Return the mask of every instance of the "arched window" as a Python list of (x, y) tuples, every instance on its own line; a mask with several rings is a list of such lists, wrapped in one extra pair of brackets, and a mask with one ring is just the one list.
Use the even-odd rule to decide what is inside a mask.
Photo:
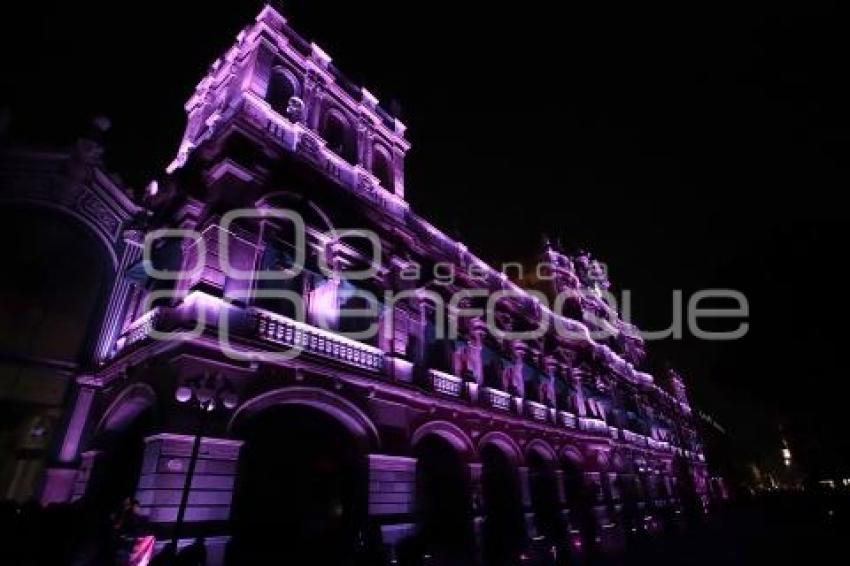
[(375, 147), (373, 154), (372, 168), (372, 172), (377, 178), (383, 188), (391, 192), (394, 190), (393, 173), (391, 162), (389, 155), (382, 147)]
[(298, 84), (294, 77), (283, 66), (275, 66), (272, 69), (267, 92), (266, 100), (277, 113), (286, 116), (286, 112), (290, 98), (298, 95)]
[(348, 162), (354, 164), (357, 160), (357, 144), (354, 130), (349, 121), (338, 111), (332, 110), (325, 114), (320, 131), (320, 134), (327, 143), (327, 147), (332, 151)]

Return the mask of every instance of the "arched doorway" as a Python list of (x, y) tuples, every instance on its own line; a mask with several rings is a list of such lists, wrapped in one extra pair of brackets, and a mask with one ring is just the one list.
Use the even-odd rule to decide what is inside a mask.
[(361, 440), (340, 420), (318, 407), (299, 403), (270, 406), (241, 421), (237, 434), (245, 440), (241, 456), (232, 515), (233, 539), (229, 555), (230, 564), (347, 564), (360, 551), (359, 544), (365, 533), (367, 513), (367, 486), (368, 470), (365, 451)]
[(2, 209), (0, 213), (0, 240), (3, 244), (4, 275), (0, 280), (0, 340), (3, 345), (3, 362), (26, 362), (34, 366), (84, 363), (96, 337), (97, 325), (113, 275), (114, 266), (106, 246), (83, 224), (70, 216), (47, 208), (16, 206)]
[(480, 457), (482, 464), (481, 482), (484, 514), (483, 533), (483, 560), (486, 565), (500, 565), (515, 564), (526, 543), (526, 533), (520, 482), (516, 459), (497, 443), (485, 443), (480, 450)]
[(298, 83), (290, 71), (281, 65), (272, 67), (270, 74), (266, 98), (273, 110), (286, 117), (286, 113), (290, 99), (294, 96), (299, 96)]
[[(430, 433), (422, 437), (413, 448), (417, 459), (416, 476), (416, 491), (417, 535), (416, 545), (407, 551), (418, 556), (431, 556), (431, 564), (470, 564), (474, 555), (474, 535), (472, 523), (472, 503), (468, 468), (463, 456), (451, 442), (438, 434)], [(403, 556), (403, 562), (414, 562), (413, 557)]]
[(87, 363), (94, 348), (100, 326), (100, 321), (114, 272), (110, 251), (91, 228), (69, 214), (46, 207), (2, 204), (0, 208), (0, 237), (3, 261), (3, 274), (0, 281), (0, 414), (0, 499), (26, 500), (34, 496), (50, 446), (61, 419), (61, 408), (76, 368)]
[(596, 547), (597, 523), (593, 508), (594, 506), (593, 495), (587, 487), (581, 461), (570, 453), (563, 456), (560, 463), (563, 475), (565, 494), (569, 511), (569, 521), (571, 530), (578, 532), (579, 537), (573, 540), (572, 548), (578, 554), (592, 553)]
[(558, 493), (558, 478), (556, 472), (556, 463), (551, 456), (542, 450), (531, 448), (528, 454), (527, 460), (529, 471), (529, 485), (537, 535), (543, 538), (547, 547), (561, 548), (565, 540), (566, 530), (561, 514)]
[(394, 193), (394, 187), (393, 172), (391, 163), (392, 161), (389, 156), (389, 152), (379, 146), (375, 148), (373, 155), (372, 171), (379, 181), (384, 189)]
[(320, 129), (320, 134), (326, 142), (328, 148), (349, 163), (354, 164), (357, 162), (357, 144), (356, 133), (349, 119), (341, 112), (335, 109), (331, 109), (324, 114), (322, 123)]
[(638, 479), (636, 474), (627, 472), (635, 471), (633, 465), (626, 468), (626, 473), (622, 473), (617, 476), (617, 486), (621, 497), (622, 505), (621, 519), (623, 524), (623, 528), (627, 541), (634, 538), (642, 531), (642, 519), (639, 506), (640, 496), (640, 491), (637, 484)]
[(676, 488), (684, 519), (689, 524), (695, 524), (699, 522), (702, 512), (702, 508), (697, 489), (693, 471), (685, 458), (681, 457), (675, 457), (672, 463), (672, 471), (676, 480)]
[(105, 413), (99, 425), (92, 445), (96, 454), (86, 494), (86, 498), (98, 515), (106, 517), (117, 511), (126, 498), (135, 496), (145, 451), (145, 439), (154, 428), (156, 397), (154, 391), (146, 384), (134, 384), (122, 391)]
[(644, 509), (645, 513), (650, 514), (655, 510), (656, 493), (654, 488), (656, 487), (653, 474), (647, 463), (642, 460), (638, 462), (637, 479), (640, 494), (641, 498), (644, 503)]

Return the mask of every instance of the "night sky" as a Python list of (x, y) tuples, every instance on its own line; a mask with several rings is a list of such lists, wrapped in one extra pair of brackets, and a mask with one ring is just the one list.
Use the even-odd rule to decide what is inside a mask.
[[(652, 367), (658, 369), (668, 360), (688, 377), (694, 405), (724, 425), (739, 464), (779, 456), (778, 426), (783, 426), (801, 465), (814, 477), (848, 468), (846, 356), (845, 231), (847, 215), (842, 197), (850, 175), (850, 123), (847, 16), (830, 7), (786, 9), (774, 5), (646, 8), (643, 3), (626, 8), (606, 3), (517, 3), (290, 0), (284, 10), (293, 27), (328, 51), (344, 73), (376, 94), (386, 106), (397, 99), (413, 145), (407, 164), (407, 192), (414, 209), (491, 261), (526, 260), (539, 251), (543, 234), (571, 249), (586, 248), (608, 264), (615, 287), (633, 291), (636, 323), (654, 330), (670, 324), (672, 289), (734, 288), (744, 292), (751, 302), (750, 333), (742, 340), (726, 344), (687, 340), (653, 345)], [(107, 159), (110, 168), (136, 188), (160, 173), (175, 153), (185, 122), (182, 106), (199, 79), (257, 13), (260, 3), (187, 0), (131, 2), (64, 1), (0, 7), (1, 107), (12, 109), (8, 136), (17, 142), (67, 146), (97, 112), (113, 120)]]

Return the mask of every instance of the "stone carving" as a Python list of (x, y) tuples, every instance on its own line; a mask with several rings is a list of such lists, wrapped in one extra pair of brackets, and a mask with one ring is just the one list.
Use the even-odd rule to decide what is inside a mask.
[(542, 376), (539, 381), (538, 386), (538, 398), (541, 403), (554, 408), (556, 405), (556, 400), (555, 379), (551, 376)]
[(297, 150), (297, 152), (316, 162), (320, 161), (322, 144), (316, 137), (306, 132), (301, 135)]
[(575, 258), (576, 273), (583, 287), (592, 290), (603, 292), (608, 291), (610, 287), (607, 268), (606, 264), (595, 259), (587, 252), (581, 251)]
[(300, 97), (292, 96), (288, 102), (286, 110), (286, 115), (289, 120), (294, 123), (304, 123), (305, 119), (305, 103)]
[(98, 197), (90, 191), (85, 191), (81, 196), (78, 202), (77, 207), (80, 213), (88, 217), (113, 239), (117, 238), (121, 222), (115, 213)]
[(366, 174), (362, 172), (358, 174), (357, 184), (358, 188), (363, 191), (371, 192), (375, 190), (375, 185), (371, 177)]
[(502, 386), (503, 390), (517, 397), (524, 397), (524, 384), (523, 367), (521, 358), (517, 357), (514, 362), (505, 366), (502, 371)]
[(483, 384), (483, 372), (481, 356), (481, 347), (473, 344), (464, 344), (455, 350), (453, 357), (454, 374), (479, 384)]

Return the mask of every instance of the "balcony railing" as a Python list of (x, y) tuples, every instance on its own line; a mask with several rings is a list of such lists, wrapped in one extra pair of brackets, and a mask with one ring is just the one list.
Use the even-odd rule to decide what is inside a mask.
[(531, 401), (525, 401), (526, 410), (529, 416), (536, 421), (545, 422), (549, 420), (549, 408), (540, 403)]
[(579, 428), (588, 432), (599, 434), (609, 434), (608, 426), (604, 420), (589, 418), (579, 418)]
[(641, 435), (625, 429), (622, 431), (623, 439), (627, 442), (638, 445), (646, 445), (646, 439)]
[(431, 388), (435, 392), (452, 397), (460, 397), (461, 395), (463, 382), (460, 378), (431, 368), (428, 373)]
[(575, 429), (578, 426), (576, 417), (572, 414), (566, 411), (559, 411), (558, 414), (559, 423), (567, 428)]
[[(668, 443), (646, 437), (628, 430), (608, 426), (604, 420), (591, 417), (578, 418), (568, 411), (557, 411), (541, 403), (515, 398), (507, 392), (464, 381), (459, 377), (439, 370), (427, 369), (426, 376), (428, 389), (440, 395), (487, 407), (502, 412), (524, 416), (538, 422), (552, 424), (568, 429), (577, 429), (660, 451), (673, 451), (694, 459), (703, 458), (702, 454), (681, 449)], [(399, 380), (397, 373), (390, 370), (389, 360), (381, 349), (361, 343), (344, 336), (258, 308), (247, 308), (249, 326), (239, 325), (240, 331), (250, 337), (262, 340), (380, 374), (386, 371), (388, 379)], [(149, 338), (154, 330), (162, 326), (170, 327), (173, 316), (170, 310), (157, 307), (149, 311), (131, 324), (116, 341), (115, 350), (116, 354)], [(187, 304), (186, 312), (174, 311), (189, 321), (196, 313), (191, 309), (198, 304)], [(208, 296), (206, 307), (222, 308), (225, 302)], [(213, 321), (215, 314), (206, 314)]]
[(382, 370), (384, 365), (384, 353), (379, 349), (309, 325), (295, 321), (286, 317), (255, 308), (252, 313), (256, 318), (256, 332), (260, 339), (289, 347), (372, 371), (378, 372)]
[(131, 323), (128, 327), (119, 337), (116, 342), (115, 349), (116, 353), (144, 340), (149, 337), (151, 332), (154, 328), (161, 311), (157, 306), (150, 310)]
[(659, 441), (655, 439), (647, 437), (647, 444), (651, 449), (661, 451), (668, 451), (670, 448), (670, 443), (665, 441)]
[(481, 389), (483, 402), (489, 407), (503, 411), (510, 411), (511, 397), (509, 393), (494, 389), (485, 387)]

